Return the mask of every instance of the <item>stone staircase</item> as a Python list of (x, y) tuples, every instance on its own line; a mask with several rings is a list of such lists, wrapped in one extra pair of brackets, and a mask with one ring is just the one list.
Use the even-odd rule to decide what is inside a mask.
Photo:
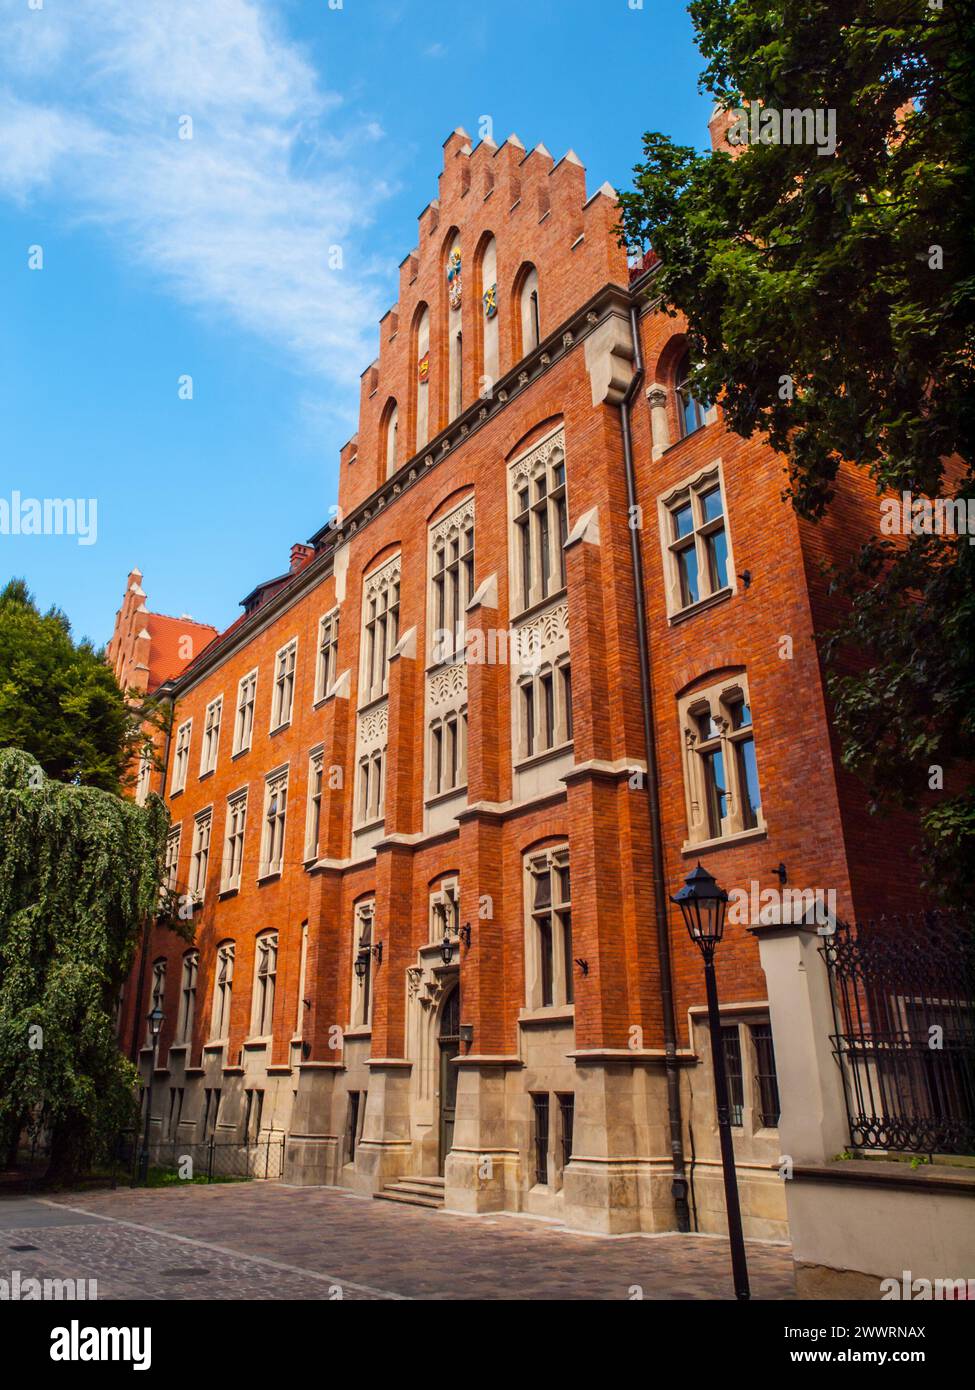
[(395, 1182), (386, 1184), (383, 1190), (373, 1194), (375, 1199), (429, 1208), (438, 1209), (444, 1206), (445, 1179), (441, 1176), (414, 1176), (402, 1178)]

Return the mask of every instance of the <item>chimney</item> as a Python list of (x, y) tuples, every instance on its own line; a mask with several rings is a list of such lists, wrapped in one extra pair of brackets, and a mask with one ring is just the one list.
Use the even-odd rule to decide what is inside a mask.
[(290, 564), (289, 568), (292, 575), (298, 573), (311, 560), (315, 553), (313, 546), (300, 543), (294, 543), (291, 548)]

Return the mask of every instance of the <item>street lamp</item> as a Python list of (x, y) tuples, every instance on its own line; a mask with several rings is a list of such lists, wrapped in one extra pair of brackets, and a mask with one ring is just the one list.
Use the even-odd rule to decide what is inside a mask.
[(708, 1017), (715, 1086), (716, 1104), (733, 1275), (736, 1297), (740, 1300), (748, 1300), (750, 1296), (731, 1130), (727, 1080), (714, 966), (714, 953), (723, 936), (728, 895), (700, 863), (685, 879), (685, 886), (670, 898), (679, 906), (690, 937), (701, 950), (704, 963)]
[(147, 1021), (152, 1042), (152, 1052), (147, 1091), (142, 1150), (140, 1161), (140, 1176), (143, 1183), (147, 1183), (149, 1162), (149, 1139), (153, 1082), (157, 1059), (158, 1040), (164, 1016), (162, 1011), (156, 1004), (147, 1016)]

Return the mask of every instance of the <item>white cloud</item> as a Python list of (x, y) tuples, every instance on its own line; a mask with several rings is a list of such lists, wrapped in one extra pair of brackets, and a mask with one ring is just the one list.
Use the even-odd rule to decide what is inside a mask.
[[(20, 200), (43, 193), (74, 218), (103, 227), (126, 257), (135, 257), (189, 303), (219, 314), (295, 354), (302, 366), (343, 384), (355, 381), (374, 350), (375, 322), (382, 310), (379, 266), (366, 227), (390, 189), (373, 171), (383, 133), (374, 120), (345, 111), (340, 94), (327, 90), (300, 48), (280, 31), (267, 0), (170, 0), (163, 6), (125, 0), (51, 0), (43, 9), (0, 20), (0, 194)], [(179, 139), (180, 117), (191, 116), (193, 139)], [(329, 268), (329, 248), (341, 247), (342, 269)]]

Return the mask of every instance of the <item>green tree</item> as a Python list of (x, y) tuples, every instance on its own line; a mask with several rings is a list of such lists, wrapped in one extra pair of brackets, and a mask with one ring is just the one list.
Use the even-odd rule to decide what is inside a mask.
[(120, 1128), (135, 1121), (135, 1069), (118, 1048), (112, 1017), (116, 998), (131, 966), (142, 925), (157, 903), (168, 814), (161, 800), (152, 796), (144, 807), (101, 790), (62, 784), (46, 777), (36, 761), (22, 750), (0, 750), (0, 1143), (6, 1152), (22, 1131), (51, 1135), (51, 1178), (64, 1181), (107, 1152)]
[(55, 608), (42, 615), (23, 581), (11, 579), (0, 593), (0, 747), (20, 748), (30, 752), (50, 777), (116, 792), (122, 785), (137, 734), (137, 723), (101, 653), (86, 641), (74, 643), (67, 617)]
[[(760, 433), (785, 460), (787, 496), (801, 517), (818, 522), (831, 506), (841, 459), (866, 471), (878, 490), (948, 497), (965, 507), (974, 496), (972, 462), (975, 368), (971, 93), (974, 89), (971, 0), (850, 0), (838, 10), (833, 0), (693, 0), (689, 8), (706, 65), (700, 81), (726, 111), (757, 101), (759, 111), (816, 110), (835, 113), (836, 153), (822, 153), (816, 143), (754, 143), (704, 154), (648, 132), (633, 191), (622, 196), (621, 236), (628, 244), (651, 244), (663, 262), (652, 286), (666, 310), (686, 315), (700, 397), (721, 400), (728, 426), (743, 437)], [(826, 642), (827, 677), (845, 764), (865, 780), (874, 807), (924, 804), (924, 882), (947, 899), (963, 898), (975, 843), (975, 797), (970, 787), (925, 804), (934, 764), (959, 781), (975, 753), (974, 549), (965, 537), (921, 534), (894, 545), (878, 534), (833, 581), (847, 602), (841, 627)]]

